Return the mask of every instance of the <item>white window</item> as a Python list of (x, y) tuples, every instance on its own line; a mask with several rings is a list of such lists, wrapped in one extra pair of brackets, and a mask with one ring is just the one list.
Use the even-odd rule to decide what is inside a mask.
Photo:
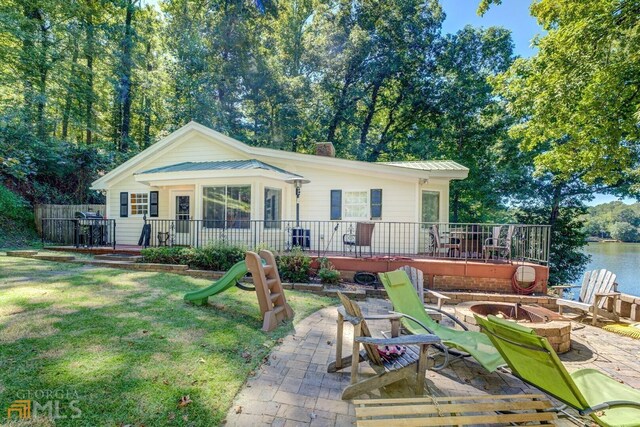
[(344, 200), (343, 205), (343, 218), (347, 220), (356, 219), (369, 219), (369, 191), (344, 191), (343, 196)]
[(241, 228), (246, 229), (250, 228), (251, 200), (251, 186), (216, 186), (216, 187), (203, 187), (203, 224), (205, 228)]
[(264, 191), (264, 224), (265, 228), (272, 229), (280, 228), (281, 215), (282, 193), (281, 189), (270, 188), (266, 187)]
[(148, 193), (130, 193), (130, 216), (140, 216), (148, 214), (149, 201), (149, 197)]
[(421, 217), (423, 223), (435, 223), (439, 222), (440, 196), (440, 192), (430, 191), (423, 191), (422, 194), (422, 219)]

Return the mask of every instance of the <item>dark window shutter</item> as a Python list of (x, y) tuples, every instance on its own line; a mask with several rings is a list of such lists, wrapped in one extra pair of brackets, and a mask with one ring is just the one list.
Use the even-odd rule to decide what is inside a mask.
[(371, 189), (370, 192), (371, 197), (370, 198), (370, 207), (371, 219), (382, 219), (382, 189)]
[(158, 217), (159, 192), (157, 191), (150, 191), (149, 204), (149, 216), (152, 217)]
[(128, 217), (128, 192), (121, 192), (120, 195), (120, 217)]
[(330, 212), (330, 220), (342, 220), (341, 214), (342, 206), (341, 207), (342, 201), (342, 190), (331, 190), (330, 205), (331, 203)]

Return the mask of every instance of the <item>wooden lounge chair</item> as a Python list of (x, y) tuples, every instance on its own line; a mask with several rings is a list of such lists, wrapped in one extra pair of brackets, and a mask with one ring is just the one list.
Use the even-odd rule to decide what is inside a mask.
[(385, 427), (390, 426), (438, 426), (453, 425), (457, 426), (472, 425), (511, 425), (515, 423), (555, 424), (557, 416), (554, 412), (547, 412), (554, 407), (551, 402), (542, 395), (526, 395), (488, 395), (472, 396), (407, 398), (355, 400), (356, 421), (357, 425), (362, 427), (373, 426)]
[[(427, 368), (427, 353), (429, 345), (439, 343), (440, 339), (433, 335), (398, 336), (400, 315), (381, 315), (364, 317), (358, 304), (350, 300), (340, 292), (337, 293), (343, 305), (338, 311), (336, 353), (336, 360), (330, 364), (327, 370), (330, 374), (351, 365), (351, 384), (344, 389), (342, 399), (347, 400), (369, 391), (378, 389), (404, 379), (416, 378), (416, 385), (415, 390), (417, 395), (423, 395), (425, 376)], [(372, 338), (365, 319), (388, 319), (392, 321), (392, 330), (395, 337), (389, 338)], [(354, 326), (354, 337), (352, 355), (342, 358), (343, 330), (343, 324), (346, 320)], [(407, 351), (401, 356), (386, 358), (381, 357), (377, 349), (377, 345), (402, 345), (407, 346)], [(375, 376), (358, 381), (358, 369), (360, 361), (367, 361), (377, 374)], [(360, 351), (361, 344), (365, 350)], [(358, 358), (354, 364), (353, 357)]]
[[(490, 315), (485, 319), (475, 315), (477, 321), (506, 361), (513, 375), (554, 397), (569, 406), (577, 410), (580, 415), (589, 416), (601, 426), (631, 427), (640, 425), (640, 391), (623, 384), (595, 369), (585, 368), (569, 373), (565, 368), (546, 338), (538, 336), (533, 330), (522, 325)], [(565, 412), (561, 407), (558, 411)]]
[[(585, 315), (592, 313), (592, 324), (596, 325), (598, 316), (602, 316), (614, 320), (619, 320), (619, 316), (615, 312), (616, 299), (620, 298), (620, 293), (616, 292), (615, 274), (604, 269), (585, 272), (582, 283), (580, 292), (579, 301), (563, 299), (558, 299), (557, 302), (559, 309), (559, 313), (563, 315), (564, 307), (567, 307), (581, 311)], [(612, 311), (607, 311), (606, 307), (608, 297), (613, 299)], [(575, 286), (558, 286), (555, 288), (571, 288)]]

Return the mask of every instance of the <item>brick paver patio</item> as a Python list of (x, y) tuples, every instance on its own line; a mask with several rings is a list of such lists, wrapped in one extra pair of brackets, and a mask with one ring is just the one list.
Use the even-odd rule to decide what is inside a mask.
[[(349, 384), (350, 372), (348, 368), (338, 373), (326, 373), (327, 365), (334, 360), (336, 336), (336, 307), (319, 310), (295, 326), (295, 333), (286, 337), (272, 352), (267, 363), (261, 367), (240, 392), (226, 418), (228, 426), (350, 426), (355, 424), (355, 413), (353, 405), (341, 399), (342, 390)], [(561, 357), (569, 371), (589, 367), (600, 369), (618, 380), (636, 388), (640, 388), (640, 346), (637, 340), (616, 335), (592, 326), (573, 323), (572, 338), (572, 350)], [(496, 372), (489, 374), (473, 361), (465, 360), (454, 363), (439, 373), (428, 371), (425, 393), (440, 396), (453, 395), (530, 393), (536, 391), (519, 380), (508, 375)], [(358, 398), (395, 397), (413, 396), (408, 384), (398, 383), (390, 387)], [(370, 299), (361, 304), (365, 313), (387, 313), (390, 308), (388, 300)], [(352, 328), (346, 324), (343, 355), (351, 354)], [(369, 322), (372, 331), (388, 330), (388, 324), (377, 322)], [(361, 375), (367, 375), (366, 363), (361, 363)], [(573, 425), (564, 421), (564, 425)]]

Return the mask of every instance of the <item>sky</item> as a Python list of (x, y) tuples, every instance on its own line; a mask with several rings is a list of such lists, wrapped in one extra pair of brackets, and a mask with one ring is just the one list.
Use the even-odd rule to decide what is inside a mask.
[(542, 29), (537, 23), (536, 19), (530, 16), (528, 8), (531, 2), (527, 0), (506, 0), (500, 5), (493, 5), (482, 18), (475, 13), (480, 0), (439, 0), (446, 15), (442, 29), (444, 33), (454, 33), (468, 25), (479, 27), (500, 26), (511, 30), (516, 54), (523, 57), (528, 57), (535, 54), (536, 50), (531, 47), (531, 40), (538, 34), (544, 33)]

